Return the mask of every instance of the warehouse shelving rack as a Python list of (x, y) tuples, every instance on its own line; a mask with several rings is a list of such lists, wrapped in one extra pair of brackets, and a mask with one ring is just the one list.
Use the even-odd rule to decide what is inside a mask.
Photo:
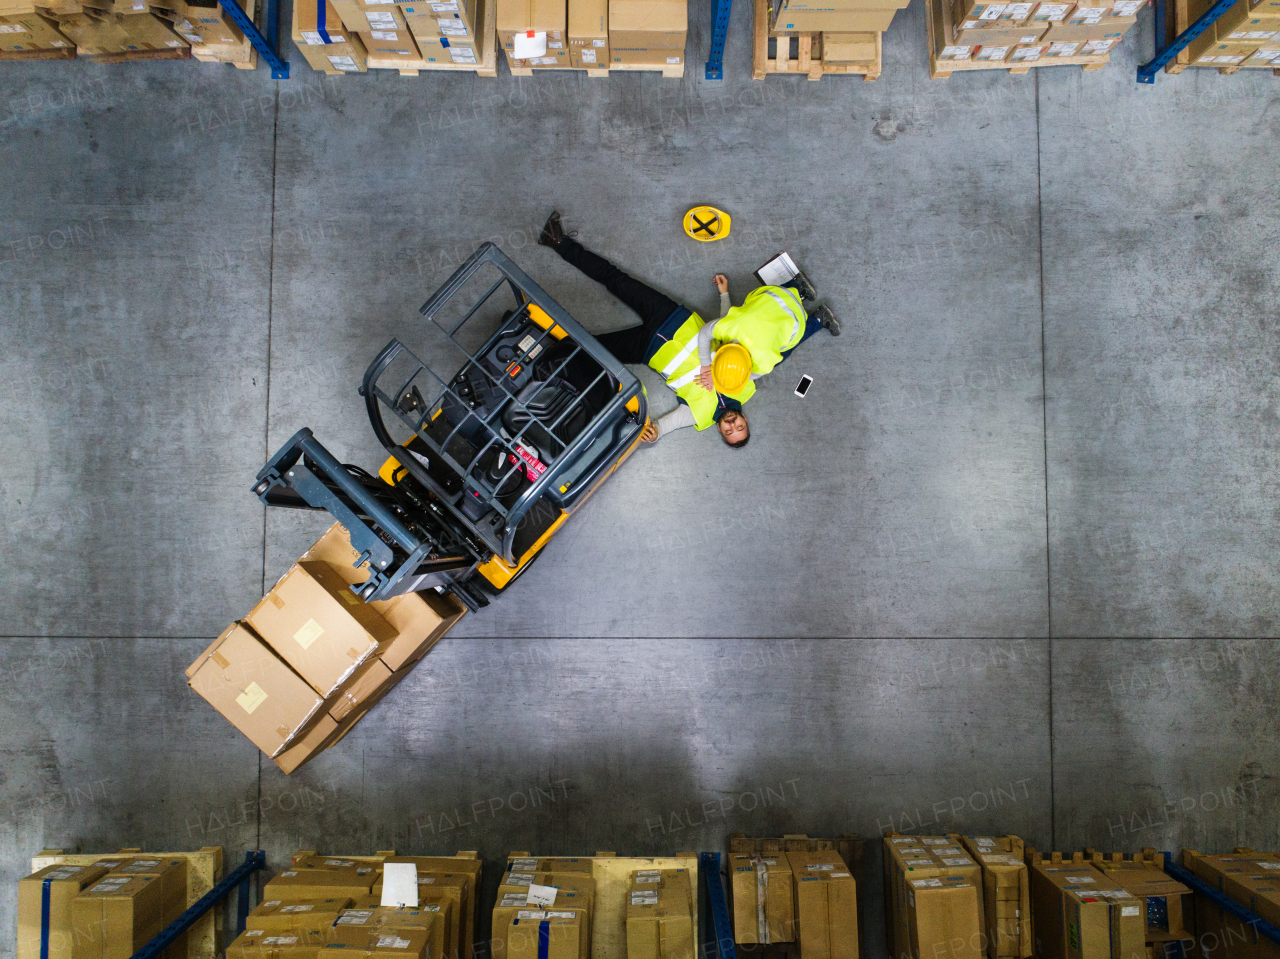
[(229, 17), (241, 30), (262, 58), (266, 60), (271, 70), (272, 79), (282, 80), (290, 78), (290, 64), (277, 54), (278, 40), (279, 0), (266, 0), (264, 27), (270, 35), (270, 41), (259, 31), (253, 21), (235, 0), (218, 0)]
[(243, 932), (248, 916), (250, 900), (250, 881), (254, 873), (265, 868), (265, 851), (253, 850), (246, 853), (244, 862), (219, 882), (204, 896), (131, 957), (134, 959), (158, 959), (169, 946), (235, 889), (239, 890), (237, 909), (236, 934)]
[(1152, 0), (1154, 8), (1154, 34), (1156, 54), (1152, 60), (1137, 69), (1137, 83), (1154, 84), (1156, 74), (1168, 65), (1198, 37), (1208, 30), (1227, 10), (1234, 6), (1237, 0), (1218, 0), (1198, 19), (1172, 41), (1167, 43), (1167, 25), (1171, 0)]
[(703, 852), (699, 854), (699, 870), (702, 880), (703, 905), (704, 913), (710, 916), (711, 922), (703, 926), (704, 936), (702, 955), (707, 959), (737, 959), (736, 951), (721, 868), (721, 857), (719, 853)]

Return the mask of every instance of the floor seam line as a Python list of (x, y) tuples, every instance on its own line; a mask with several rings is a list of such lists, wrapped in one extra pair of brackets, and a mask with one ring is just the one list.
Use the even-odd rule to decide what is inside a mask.
[(1049, 470), (1047, 432), (1047, 370), (1043, 214), (1040, 105), (1040, 74), (1035, 70), (1035, 101), (1037, 160), (1037, 196), (1039, 275), (1040, 326), (1042, 383), (1042, 428), (1044, 475), (1044, 502), (1046, 557), (1046, 632), (1049, 637), (1053, 636), (1050, 542), (1050, 525)]
[[(270, 458), (270, 407), (273, 317), (276, 194), (278, 170), (279, 83), (276, 82), (273, 121), (271, 202), (270, 214), (267, 333), (266, 346), (266, 372), (264, 414), (264, 463)], [(262, 592), (266, 594), (267, 556), (267, 507), (263, 504), (261, 578)]]

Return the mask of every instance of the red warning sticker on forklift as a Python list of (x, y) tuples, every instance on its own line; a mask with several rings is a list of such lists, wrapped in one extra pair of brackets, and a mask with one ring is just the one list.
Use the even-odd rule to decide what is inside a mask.
[(519, 460), (514, 456), (510, 456), (511, 462), (518, 465), (519, 461), (523, 461), (527, 477), (532, 482), (544, 473), (547, 467), (530, 452), (519, 444), (514, 444)]

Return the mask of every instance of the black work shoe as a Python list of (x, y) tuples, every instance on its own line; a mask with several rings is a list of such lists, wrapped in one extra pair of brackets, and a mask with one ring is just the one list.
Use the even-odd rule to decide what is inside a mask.
[(813, 315), (819, 319), (822, 327), (828, 331), (832, 336), (839, 336), (841, 332), (841, 326), (839, 322), (830, 307), (824, 305), (820, 305), (813, 310)]
[(817, 296), (816, 289), (802, 270), (790, 281), (803, 300), (812, 301), (816, 300)]
[(565, 234), (561, 220), (561, 215), (559, 211), (553, 211), (548, 218), (538, 239), (538, 244), (554, 248), (564, 240), (566, 236), (576, 234)]

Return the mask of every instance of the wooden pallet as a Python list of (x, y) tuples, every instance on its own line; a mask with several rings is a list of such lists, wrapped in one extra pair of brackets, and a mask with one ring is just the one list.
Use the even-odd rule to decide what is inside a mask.
[[(222, 847), (216, 846), (189, 852), (153, 852), (145, 855), (155, 858), (181, 858), (187, 861), (187, 907), (191, 906), (210, 891), (223, 878), (223, 862)], [(214, 959), (222, 950), (222, 911), (215, 907), (197, 920), (188, 933), (187, 959)], [(114, 853), (92, 854), (68, 854), (60, 849), (44, 849), (30, 861), (33, 873), (51, 865), (65, 864), (80, 866), (89, 865), (106, 858), (118, 858), (122, 855), (143, 856), (141, 848), (123, 848)]]
[(510, 54), (504, 49), (510, 73), (514, 76), (526, 77), (544, 73), (562, 74), (571, 72), (584, 74), (589, 77), (608, 77), (611, 73), (628, 72), (660, 72), (664, 78), (683, 78), (686, 64), (658, 66), (627, 64), (613, 64), (592, 68), (581, 68), (573, 67), (540, 69), (513, 66)]
[(989, 70), (1004, 70), (1012, 74), (1024, 74), (1039, 68), (1077, 65), (1088, 71), (1101, 69), (1109, 63), (1109, 53), (1096, 56), (1080, 56), (1045, 58), (1029, 63), (1012, 63), (1008, 61), (965, 61), (939, 60), (940, 40), (953, 36), (953, 30), (950, 4), (937, 0), (926, 0), (928, 7), (927, 25), (931, 79), (946, 79), (954, 72)]
[[(1189, 52), (1185, 49), (1178, 53), (1174, 60), (1165, 66), (1165, 72), (1171, 74), (1179, 74), (1189, 67), (1200, 69), (1215, 69), (1222, 75), (1233, 75), (1243, 70), (1271, 70), (1274, 76), (1280, 77), (1280, 69), (1269, 65), (1252, 65), (1244, 64), (1224, 66), (1191, 63)], [(1172, 8), (1172, 16), (1166, 16), (1167, 30), (1167, 38), (1166, 42), (1170, 43), (1190, 26), (1189, 0), (1165, 0), (1167, 13)]]
[[(867, 898), (867, 883), (864, 875), (863, 840), (855, 835), (845, 835), (832, 839), (812, 838), (802, 834), (790, 834), (777, 838), (751, 838), (740, 832), (729, 834), (726, 850), (731, 854), (742, 854), (762, 856), (784, 852), (803, 852), (836, 851), (845, 862), (859, 887), (859, 894), (857, 898), (859, 945), (859, 955), (868, 956), (866, 939), (867, 919), (864, 914), (863, 905)], [(768, 947), (758, 947), (757, 951), (769, 952)], [(739, 952), (745, 948), (739, 944)]]
[[(229, 63), (239, 70), (254, 70), (258, 66), (258, 52), (246, 37), (238, 43), (202, 44), (193, 44), (191, 48), (191, 58), (204, 62), (216, 62)], [(256, 0), (240, 0), (241, 5), (249, 19), (253, 21), (256, 14)]]
[(424, 59), (415, 61), (391, 60), (368, 56), (366, 64), (369, 69), (396, 69), (401, 76), (415, 77), (424, 71), (438, 71), (471, 72), (483, 77), (497, 77), (496, 0), (480, 0), (477, 33), (482, 37), (480, 61), (476, 64), (431, 62)]
[[(753, 79), (761, 80), (771, 73), (805, 75), (812, 81), (820, 80), (824, 75), (861, 75), (867, 81), (878, 79), (882, 69), (882, 33), (876, 32), (875, 56), (874, 63), (825, 63), (822, 58), (821, 33), (812, 33), (791, 37), (772, 38), (768, 35), (769, 7), (767, 0), (756, 0), (754, 10)], [(793, 38), (797, 43), (794, 58), (791, 49)], [(770, 55), (771, 42), (775, 48), (774, 55)]]
[(65, 60), (76, 59), (77, 55), (74, 46), (70, 46), (63, 48), (56, 48), (24, 51), (0, 51), (0, 61), (39, 60)]
[(191, 59), (191, 52), (189, 47), (185, 45), (179, 48), (170, 48), (159, 50), (141, 50), (106, 54), (82, 55), (78, 58), (92, 63), (103, 64), (111, 64), (138, 61), (173, 60), (186, 60)]

